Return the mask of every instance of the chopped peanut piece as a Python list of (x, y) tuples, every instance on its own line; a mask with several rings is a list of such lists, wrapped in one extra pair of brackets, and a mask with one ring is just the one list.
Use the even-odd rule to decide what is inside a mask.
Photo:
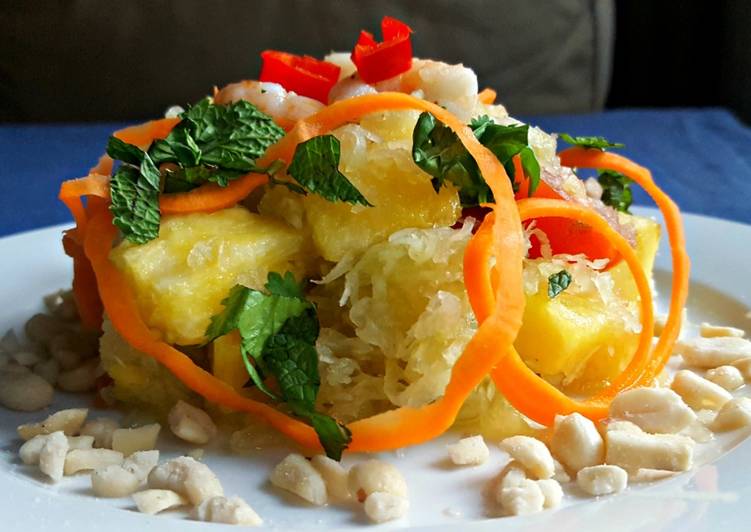
[(577, 473), (577, 485), (586, 493), (593, 496), (598, 496), (614, 494), (622, 491), (627, 487), (628, 476), (625, 470), (615, 465), (598, 465), (585, 468), (581, 470)]
[(489, 457), (489, 450), (482, 436), (478, 435), (470, 437), (464, 438), (452, 444), (447, 445), (447, 448), (450, 460), (456, 465), (479, 465), (485, 462)]
[(168, 422), (171, 430), (178, 437), (186, 441), (200, 445), (208, 443), (216, 434), (217, 430), (216, 426), (208, 414), (203, 410), (180, 400), (175, 405), (171, 410), (168, 417)]
[(737, 367), (729, 365), (720, 366), (720, 367), (708, 370), (706, 374), (706, 379), (716, 384), (729, 391), (733, 391), (744, 385), (744, 378), (741, 372)]
[(409, 508), (409, 502), (407, 498), (396, 495), (386, 492), (373, 492), (365, 498), (364, 507), (364, 511), (371, 521), (377, 523), (381, 523), (398, 519), (406, 515)]
[(559, 507), (563, 498), (563, 490), (559, 482), (553, 479), (545, 479), (536, 481), (544, 497), (544, 502), (543, 507), (547, 509)]
[(210, 498), (224, 495), (223, 488), (215, 475), (206, 465), (191, 458), (183, 456), (170, 460), (155, 467), (148, 475), (148, 487), (153, 488), (171, 490), (186, 496), (192, 505), (197, 505)]
[(500, 491), (505, 488), (518, 486), (522, 485), (523, 481), (527, 479), (526, 473), (522, 467), (515, 461), (509, 462), (501, 473), (497, 488), (496, 498), (500, 498)]
[(408, 496), (408, 491), (406, 482), (400, 471), (393, 465), (379, 460), (372, 459), (351, 467), (348, 480), (350, 492), (357, 497), (360, 502), (364, 501), (366, 497), (372, 493), (379, 492), (390, 493), (397, 496), (407, 498)]
[(62, 431), (52, 433), (48, 436), (39, 454), (39, 467), (42, 473), (48, 476), (53, 482), (57, 482), (62, 479), (68, 451), (68, 442), (66, 436)]
[(69, 451), (65, 459), (64, 475), (71, 475), (84, 470), (96, 470), (111, 465), (121, 465), (124, 459), (123, 454), (119, 452), (107, 449), (77, 449)]
[(652, 433), (677, 433), (684, 429), (696, 419), (696, 415), (676, 392), (666, 388), (640, 387), (627, 390), (617, 395), (613, 400), (610, 406), (609, 413), (611, 419), (629, 421), (635, 424), (643, 430)]
[(555, 472), (555, 468), (553, 458), (550, 452), (544, 443), (534, 438), (526, 436), (513, 436), (503, 440), (499, 446), (508, 453), (511, 457), (522, 465), (528, 474), (532, 475), (536, 479), (542, 479), (551, 478)]
[(320, 474), (324, 480), (328, 494), (340, 500), (346, 500), (352, 497), (348, 486), (348, 471), (338, 462), (324, 455), (315, 455), (311, 460), (311, 464)]
[(710, 409), (717, 410), (723, 406), (726, 402), (732, 399), (732, 395), (726, 390), (720, 386), (688, 370), (680, 370), (676, 374), (671, 385), (672, 389), (679, 394), (688, 405), (695, 410), (704, 409)]
[(568, 473), (563, 466), (558, 460), (554, 460), (554, 474), (552, 478), (560, 483), (567, 483), (571, 481), (571, 478)]
[(24, 440), (28, 440), (35, 436), (42, 434), (50, 434), (58, 431), (62, 431), (68, 436), (73, 436), (78, 434), (88, 414), (88, 409), (65, 409), (57, 412), (49, 416), (43, 421), (36, 423), (22, 425), (17, 428), (18, 435)]
[(159, 450), (149, 450), (147, 451), (137, 451), (125, 459), (122, 465), (124, 469), (128, 470), (138, 478), (139, 482), (143, 482), (147, 479), (149, 474), (156, 466), (158, 464), (159, 454)]
[(79, 436), (68, 436), (67, 438), (70, 450), (77, 449), (93, 449), (94, 439), (92, 436), (84, 435)]
[(138, 489), (140, 482), (134, 473), (125, 469), (120, 465), (110, 465), (103, 468), (95, 470), (91, 476), (92, 489), (95, 495), (99, 497), (118, 498), (130, 495)]
[(81, 429), (80, 433), (83, 435), (89, 435), (94, 437), (94, 447), (99, 448), (112, 448), (112, 439), (114, 431), (120, 428), (119, 422), (111, 418), (98, 418), (87, 422), (86, 422)]
[(138, 451), (142, 451), (151, 450), (155, 448), (161, 425), (157, 423), (151, 424), (135, 428), (121, 428), (114, 431), (112, 435), (112, 449), (118, 451), (122, 452), (124, 456), (128, 456)]
[(687, 341), (680, 341), (675, 348), (675, 352), (680, 353), (687, 365), (702, 368), (713, 368), (729, 364), (742, 358), (751, 358), (751, 341), (741, 338), (729, 336), (706, 338), (697, 338)]
[(327, 489), (322, 476), (312, 464), (301, 455), (292, 453), (276, 466), (271, 475), (270, 480), (273, 485), (290, 492), (316, 505), (324, 505), (327, 501)]
[(505, 513), (508, 515), (528, 515), (540, 512), (543, 508), (545, 503), (545, 497), (539, 484), (533, 480), (525, 479), (520, 485), (501, 489), (497, 499)]
[(739, 370), (745, 381), (751, 381), (751, 358), (745, 358), (738, 360), (734, 361), (731, 365)]
[(137, 507), (140, 512), (152, 515), (156, 514), (171, 508), (188, 505), (188, 501), (180, 494), (170, 490), (162, 489), (149, 489), (132, 494), (132, 497)]
[(732, 337), (741, 338), (745, 336), (745, 331), (734, 327), (726, 326), (718, 326), (710, 324), (706, 322), (702, 322), (700, 326), (700, 335), (705, 338), (718, 337)]
[(41, 451), (48, 439), (49, 435), (43, 434), (35, 436), (24, 443), (19, 450), (19, 456), (24, 464), (31, 465), (38, 465)]
[(259, 515), (242, 499), (236, 496), (230, 498), (226, 498), (222, 496), (217, 496), (206, 500), (196, 507), (194, 513), (195, 518), (201, 521), (236, 525), (255, 526), (260, 526), (263, 522)]
[(619, 466), (630, 471), (635, 471), (642, 468), (667, 470), (672, 471), (684, 471), (691, 468), (693, 460), (694, 441), (684, 436), (669, 434), (656, 434), (638, 433), (621, 430), (607, 430), (606, 435), (606, 463)]
[(733, 430), (751, 425), (751, 398), (742, 397), (732, 399), (721, 408), (712, 424), (712, 429), (718, 432), (723, 432)]
[(577, 413), (564, 416), (556, 416), (551, 443), (551, 450), (561, 463), (574, 472), (585, 467), (602, 463), (604, 458), (604, 443), (602, 437), (592, 421)]

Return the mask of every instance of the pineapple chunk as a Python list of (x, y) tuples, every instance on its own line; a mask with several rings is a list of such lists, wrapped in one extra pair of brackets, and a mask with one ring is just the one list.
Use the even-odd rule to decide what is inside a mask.
[(304, 271), (302, 260), (303, 237), (284, 223), (251, 213), (240, 206), (213, 213), (167, 216), (162, 219), (159, 238), (140, 246), (124, 241), (111, 252), (111, 259), (126, 275), (135, 293), (140, 312), (148, 325), (160, 331), (167, 342), (182, 345), (201, 344), (211, 317), (222, 310), (221, 302), (235, 284), (239, 283), (252, 288), (262, 289), (269, 271), (293, 271), (299, 278)]
[(296, 202), (290, 198), (290, 192), (277, 190), (265, 195), (259, 207), (261, 213), (287, 218), (294, 225), (285, 212), (292, 206), (302, 205), (315, 247), (323, 258), (330, 261), (339, 261), (348, 254), (358, 255), (371, 245), (385, 239), (395, 231), (406, 228), (425, 228), (452, 225), (460, 215), (461, 207), (456, 189), (445, 185), (438, 194), (433, 190), (429, 176), (415, 165), (411, 157), (412, 131), (419, 113), (401, 111), (371, 115), (363, 119), (360, 125), (347, 125), (333, 132), (341, 141), (341, 156), (340, 169), (374, 207), (368, 207), (339, 202), (330, 202), (312, 193)]
[[(638, 334), (628, 325), (637, 294), (630, 272), (625, 263), (620, 263), (611, 269), (614, 299), (606, 302), (591, 294), (577, 294), (567, 290), (552, 300), (547, 297), (547, 284), (541, 283), (539, 292), (528, 296), (522, 326), (514, 345), (529, 367), (569, 392), (580, 393), (591, 393), (606, 385), (627, 365), (637, 346)], [(647, 275), (651, 274), (659, 240), (659, 225), (653, 220), (634, 216), (630, 218), (637, 235), (637, 254)]]
[(229, 384), (236, 389), (242, 388), (248, 380), (248, 373), (241, 355), (240, 346), (241, 340), (238, 331), (234, 331), (229, 334), (218, 338), (211, 343), (211, 351), (212, 373), (218, 378)]
[(130, 346), (116, 331), (109, 320), (105, 319), (102, 326), (103, 334), (100, 339), (101, 366), (114, 381), (111, 393), (114, 399), (143, 408), (164, 417), (170, 408), (179, 400), (194, 402), (197, 396), (186, 387), (168, 370), (154, 359)]

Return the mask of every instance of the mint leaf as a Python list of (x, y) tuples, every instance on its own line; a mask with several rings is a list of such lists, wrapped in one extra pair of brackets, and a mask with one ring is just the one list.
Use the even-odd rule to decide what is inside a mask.
[(144, 151), (134, 145), (129, 144), (121, 140), (114, 136), (109, 136), (106, 152), (113, 160), (118, 160), (134, 166), (139, 166), (144, 157)]
[[(239, 285), (235, 286), (223, 302), (224, 310), (212, 318), (206, 334), (209, 341), (237, 329), (241, 337), (241, 354), (248, 373), (257, 387), (275, 400), (286, 402), (294, 414), (308, 420), (316, 431), (328, 455), (339, 459), (350, 440), (349, 431), (330, 417), (315, 411), (315, 402), (320, 384), (317, 352), (315, 346), (319, 333), (319, 323), (315, 306), (306, 300), (301, 286), (290, 271), (283, 275), (271, 271), (266, 284), (266, 293)], [(275, 376), (279, 389), (279, 394), (275, 393), (264, 384), (262, 374)]]
[[(270, 117), (245, 100), (225, 105), (215, 105), (210, 98), (206, 98), (180, 115), (181, 119), (165, 139), (156, 140), (146, 152), (113, 136), (108, 141), (107, 152), (112, 158), (130, 166), (131, 170), (124, 171), (113, 185), (113, 200), (112, 211), (115, 215), (115, 222), (129, 241), (144, 243), (158, 236), (159, 219), (158, 196), (160, 190), (167, 193), (186, 192), (208, 181), (226, 187), (229, 182), (251, 171), (267, 171), (256, 167), (255, 160), (264, 154), (267, 148), (285, 135), (283, 129), (276, 125)], [(136, 179), (131, 172), (137, 166), (141, 175)], [(158, 166), (163, 164), (163, 174)]]
[(210, 98), (206, 98), (180, 115), (181, 120), (165, 139), (156, 141), (148, 151), (157, 163), (170, 162), (178, 164), (183, 168), (201, 166), (207, 171), (204, 179), (226, 186), (228, 181), (256, 169), (255, 160), (262, 156), (269, 146), (277, 142), (284, 134), (283, 129), (277, 125), (270, 116), (263, 113), (250, 103), (243, 100), (225, 105), (215, 105)]
[(550, 275), (548, 279), (548, 297), (552, 299), (568, 288), (572, 280), (571, 275), (565, 270), (560, 271), (560, 272)]
[(159, 187), (153, 185), (153, 180), (141, 175), (137, 169), (131, 166), (123, 165), (113, 175), (110, 182), (110, 188), (111, 202), (110, 209), (113, 215), (113, 224), (121, 229), (126, 239), (137, 244), (141, 244), (158, 237), (160, 221), (159, 198)]
[(293, 159), (288, 169), (288, 173), (301, 185), (308, 191), (319, 195), (332, 202), (340, 201), (367, 206), (372, 206), (352, 183), (338, 169), (340, 158), (340, 141), (332, 135), (320, 135), (312, 138), (297, 145)]
[(464, 206), (471, 206), (493, 201), (492, 193), (482, 177), (476, 163), (469, 153), (452, 130), (440, 122), (431, 114), (427, 112), (423, 112), (418, 119), (413, 132), (412, 158), (416, 165), (432, 177), (431, 182), (436, 193), (447, 182), (451, 183), (458, 188), (461, 201)]
[(340, 461), (342, 453), (348, 446), (351, 441), (352, 433), (348, 427), (337, 422), (333, 417), (315, 412), (310, 412), (307, 416), (317, 434), (319, 435), (319, 439), (327, 455), (334, 460)]
[(598, 173), (598, 181), (604, 190), (601, 199), (605, 204), (610, 206), (619, 211), (628, 213), (633, 199), (631, 187), (631, 179), (619, 172), (608, 170), (600, 170)]
[(598, 149), (604, 151), (607, 149), (616, 149), (625, 147), (625, 145), (621, 143), (614, 143), (609, 141), (603, 137), (597, 136), (574, 136), (564, 133), (560, 133), (559, 137), (565, 142), (572, 145), (584, 148), (593, 149)]
[[(491, 190), (484, 180), (475, 161), (452, 130), (435, 119), (430, 113), (424, 112), (420, 116), (413, 131), (413, 142), (412, 153), (413, 161), (423, 170), (432, 176), (433, 188), (437, 191), (448, 181), (459, 189), (460, 199), (464, 207), (471, 207), (494, 201)], [(528, 125), (512, 125), (506, 126), (495, 124), (487, 115), (471, 120), (470, 125), (477, 139), (494, 154), (503, 165), (513, 184), (515, 183), (515, 168), (512, 158), (519, 155), (525, 175), (530, 181), (530, 195), (536, 190), (540, 180), (540, 166), (532, 150), (528, 144)]]
[(286, 272), (284, 276), (283, 276), (276, 272), (270, 272), (268, 275), (265, 287), (270, 294), (275, 295), (293, 298), (304, 299), (303, 287), (295, 279), (294, 275), (290, 272)]

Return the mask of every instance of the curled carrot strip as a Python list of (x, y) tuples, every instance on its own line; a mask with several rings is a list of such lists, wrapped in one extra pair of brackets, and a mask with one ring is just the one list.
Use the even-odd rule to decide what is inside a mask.
[(95, 196), (108, 199), (110, 197), (109, 186), (109, 176), (95, 174), (91, 174), (85, 177), (62, 182), (58, 197), (68, 208), (73, 216), (77, 227), (80, 231), (84, 231), (87, 219), (86, 211), (82, 201), (82, 197), (87, 196)]
[(668, 318), (653, 352), (652, 357), (644, 373), (638, 376), (633, 374), (624, 374), (620, 377), (628, 382), (643, 385), (650, 385), (667, 364), (681, 329), (683, 311), (688, 295), (690, 262), (686, 249), (685, 237), (682, 219), (679, 208), (665, 192), (655, 183), (649, 170), (620, 155), (608, 152), (575, 147), (564, 150), (560, 154), (561, 164), (571, 167), (607, 169), (622, 173), (630, 178), (647, 192), (662, 212), (667, 230), (670, 245), (673, 274)]
[(160, 209), (163, 214), (184, 214), (198, 212), (212, 212), (230, 207), (243, 199), (256, 188), (268, 183), (268, 176), (264, 174), (249, 173), (233, 181), (226, 187), (221, 187), (213, 183), (206, 183), (191, 191), (174, 194), (164, 194), (160, 196)]
[[(459, 119), (441, 107), (402, 93), (380, 93), (340, 101), (299, 122), (292, 131), (267, 153), (265, 160), (281, 159), (289, 161), (298, 143), (374, 112), (403, 109), (416, 109), (428, 111), (453, 130), (476, 161), (496, 200), (494, 222), (491, 230), (494, 253), (499, 259), (495, 265), (500, 281), (496, 290), (493, 308), (452, 369), (452, 374), (443, 397), (420, 408), (403, 407), (351, 423), (351, 451), (380, 451), (423, 442), (444, 432), (453, 422), (466, 397), (501, 359), (513, 341), (520, 327), (525, 301), (522, 286), (522, 263), (524, 243), (519, 216), (507, 174), (494, 155), (478, 142), (471, 130)], [(209, 400), (234, 409), (255, 414), (306, 447), (320, 447), (311, 428), (263, 403), (256, 402), (239, 395), (227, 385), (195, 365), (188, 357), (156, 338), (138, 315), (133, 296), (125, 278), (110, 262), (108, 258), (115, 232), (108, 212), (104, 211), (90, 222), (85, 245), (86, 254), (94, 267), (105, 309), (114, 326), (130, 345), (155, 358), (171, 370), (186, 385)]]
[(124, 142), (135, 145), (144, 150), (147, 149), (153, 140), (158, 139), (163, 139), (167, 137), (176, 124), (180, 122), (180, 118), (163, 118), (124, 128), (115, 132), (113, 135)]
[[(552, 423), (556, 415), (577, 412), (593, 419), (606, 418), (610, 399), (624, 388), (624, 384), (611, 385), (589, 401), (574, 400), (543, 379), (526, 366), (512, 346), (508, 353), (493, 370), (492, 376), (498, 388), (515, 408), (535, 421), (548, 425)], [(557, 217), (573, 219), (586, 224), (606, 237), (621, 255), (631, 271), (639, 293), (642, 327), (637, 348), (624, 373), (641, 373), (649, 360), (654, 322), (651, 293), (649, 282), (637, 256), (626, 239), (611, 227), (604, 218), (592, 210), (563, 200), (533, 198), (520, 200), (517, 204), (522, 222), (532, 218)], [(487, 218), (473, 237), (464, 255), (465, 283), (470, 301), (478, 321), (482, 323), (493, 309), (494, 297), (491, 285), (491, 272), (490, 262), (493, 252), (488, 244), (489, 222)]]
[(478, 95), (478, 100), (482, 103), (486, 105), (490, 105), (494, 103), (497, 95), (496, 91), (490, 88), (484, 88)]

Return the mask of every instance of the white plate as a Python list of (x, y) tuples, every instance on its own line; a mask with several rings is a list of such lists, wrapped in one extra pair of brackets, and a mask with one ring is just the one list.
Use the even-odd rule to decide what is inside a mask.
[[(751, 480), (748, 475), (751, 458), (751, 441), (738, 444), (746, 434), (734, 433), (712, 444), (706, 459), (719, 458), (671, 480), (645, 487), (632, 487), (621, 495), (594, 500), (570, 496), (565, 507), (530, 517), (489, 519), (482, 492), (486, 482), (498, 473), (503, 455), (496, 448), (488, 462), (476, 468), (458, 469), (446, 466), (444, 445), (453, 435), (395, 453), (384, 453), (384, 457), (398, 466), (409, 480), (411, 508), (408, 518), (381, 527), (410, 527), (440, 530), (549, 530), (554, 527), (557, 532), (663, 530), (748, 530), (751, 522)], [(90, 495), (87, 476), (68, 478), (53, 486), (17, 460), (18, 441), (15, 426), (43, 417), (44, 413), (21, 414), (0, 409), (0, 531), (46, 531), (71, 529), (79, 532), (135, 530), (144, 531), (203, 530), (218, 526), (188, 521), (182, 513), (169, 513), (152, 517), (138, 514), (128, 500), (95, 499)], [(689, 214), (685, 217), (689, 251), (693, 259), (692, 290), (688, 307), (691, 322), (705, 320), (750, 329), (751, 281), (747, 272), (750, 259), (751, 226)], [(361, 511), (352, 507), (311, 508), (270, 488), (266, 479), (271, 468), (285, 453), (286, 449), (266, 449), (249, 456), (235, 456), (209, 449), (204, 459), (221, 479), (228, 494), (239, 494), (248, 500), (269, 526), (278, 529), (360, 529), (368, 527)], [(70, 284), (71, 267), (59, 244), (60, 226), (0, 239), (0, 329), (19, 326), (40, 307), (40, 296)], [(657, 283), (660, 294), (669, 292), (669, 258), (664, 241), (657, 262)], [(85, 404), (87, 399), (60, 395), (50, 411), (72, 404)], [(187, 450), (165, 435), (159, 446), (176, 454)], [(344, 463), (360, 459), (349, 455)], [(638, 209), (642, 213), (655, 214), (652, 210)]]

